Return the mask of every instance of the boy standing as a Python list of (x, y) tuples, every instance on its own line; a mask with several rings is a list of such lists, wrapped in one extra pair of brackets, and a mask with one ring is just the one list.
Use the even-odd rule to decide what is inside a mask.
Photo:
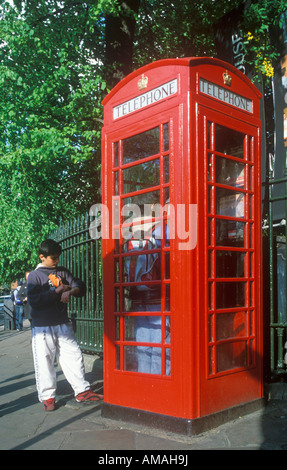
[(27, 291), (28, 301), (31, 306), (32, 330), (32, 343), (35, 372), (39, 400), (44, 403), (44, 410), (52, 412), (55, 408), (56, 384), (56, 373), (54, 365), (55, 354), (57, 354), (63, 373), (73, 388), (77, 402), (97, 401), (103, 397), (91, 391), (89, 382), (86, 381), (82, 354), (69, 321), (67, 311), (67, 304), (72, 296), (81, 297), (85, 294), (85, 285), (80, 279), (76, 278), (64, 267), (58, 267), (59, 259), (62, 250), (60, 245), (52, 239), (47, 239), (39, 245), (39, 257), (41, 262), (34, 271), (30, 272), (27, 284)]

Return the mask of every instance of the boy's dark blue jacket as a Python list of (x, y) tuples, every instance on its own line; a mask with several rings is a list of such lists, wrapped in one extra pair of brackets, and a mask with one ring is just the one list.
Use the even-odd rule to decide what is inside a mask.
[(28, 301), (31, 306), (32, 327), (42, 326), (40, 327), (53, 326), (69, 322), (67, 311), (67, 304), (60, 302), (61, 294), (57, 294), (53, 285), (48, 276), (51, 274), (61, 278), (62, 282), (68, 284), (73, 288), (78, 287), (80, 291), (77, 297), (82, 297), (85, 293), (85, 285), (80, 279), (76, 278), (64, 267), (50, 268), (45, 267), (40, 264), (35, 270), (29, 273), (27, 284), (27, 293)]

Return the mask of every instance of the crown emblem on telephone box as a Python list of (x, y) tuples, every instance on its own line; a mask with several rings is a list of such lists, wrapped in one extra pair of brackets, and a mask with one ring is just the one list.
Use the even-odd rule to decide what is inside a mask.
[(225, 85), (231, 86), (232, 79), (230, 75), (229, 76), (227, 69), (226, 72), (223, 73), (223, 80)]
[(143, 75), (142, 73), (142, 77), (138, 80), (138, 88), (140, 91), (146, 88), (148, 83), (148, 77)]

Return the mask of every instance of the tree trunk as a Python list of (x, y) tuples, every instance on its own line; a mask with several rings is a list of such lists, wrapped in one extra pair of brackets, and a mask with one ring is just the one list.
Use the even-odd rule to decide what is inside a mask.
[(109, 88), (114, 87), (118, 81), (119, 81), (132, 71), (133, 41), (136, 23), (136, 15), (138, 12), (140, 4), (140, 0), (127, 0), (119, 2), (119, 13), (117, 16), (111, 15), (106, 15), (106, 31), (105, 40), (106, 46), (105, 61), (105, 76)]

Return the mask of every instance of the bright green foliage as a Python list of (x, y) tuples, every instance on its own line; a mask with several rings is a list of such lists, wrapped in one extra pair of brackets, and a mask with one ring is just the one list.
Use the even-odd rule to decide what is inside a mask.
[(254, 69), (254, 76), (262, 74), (267, 80), (273, 76), (274, 72), (274, 66), (278, 65), (278, 61), (280, 56), (280, 48), (278, 43), (279, 31), (279, 20), (281, 13), (287, 10), (287, 5), (285, 0), (260, 0), (262, 1), (250, 2), (249, 8), (245, 12), (242, 24), (245, 38), (245, 45), (247, 54), (246, 58)]
[(100, 136), (102, 112), (101, 101), (106, 91), (106, 85), (100, 74), (101, 50), (99, 40), (102, 36), (99, 2), (60, 2), (51, 1), (16, 2), (13, 9), (7, 2), (2, 6), (0, 28), (0, 189), (1, 206), (0, 284), (8, 278), (22, 276), (29, 264), (34, 265), (36, 248), (40, 241), (50, 233), (61, 217), (66, 220), (87, 209), (99, 199), (100, 179)]

